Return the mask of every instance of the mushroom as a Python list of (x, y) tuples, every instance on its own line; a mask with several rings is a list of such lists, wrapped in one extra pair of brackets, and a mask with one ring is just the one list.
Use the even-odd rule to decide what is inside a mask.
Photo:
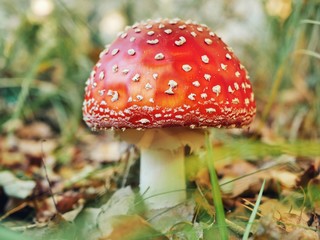
[(186, 184), (184, 168), (184, 146), (189, 145), (193, 150), (202, 146), (204, 129), (208, 127), (240, 128), (250, 124), (256, 112), (254, 96), (247, 72), (233, 52), (222, 40), (205, 25), (178, 19), (161, 19), (159, 20), (149, 20), (135, 24), (119, 34), (117, 39), (100, 53), (100, 59), (94, 67), (86, 83), (85, 96), (83, 107), (83, 118), (87, 125), (94, 130), (112, 129), (123, 139), (135, 144), (139, 147), (141, 152), (140, 179), (140, 191), (145, 198), (146, 205), (151, 209), (172, 207), (186, 200)]

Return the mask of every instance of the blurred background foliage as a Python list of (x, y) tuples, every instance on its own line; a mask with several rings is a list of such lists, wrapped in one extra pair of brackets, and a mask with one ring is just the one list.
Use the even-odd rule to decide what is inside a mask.
[[(44, 121), (52, 127), (60, 140), (61, 145), (69, 144), (76, 140), (80, 129), (85, 128), (82, 119), (82, 104), (84, 84), (104, 45), (112, 41), (125, 26), (144, 19), (161, 17), (191, 19), (207, 24), (228, 44), (232, 47), (249, 71), (254, 88), (258, 111), (252, 129), (270, 138), (274, 137), (281, 140), (296, 141), (300, 139), (317, 140), (320, 135), (320, 43), (320, 1), (316, 0), (305, 1), (301, 0), (221, 0), (217, 1), (201, 0), (146, 0), (142, 1), (126, 0), (32, 0), (28, 1), (12, 0), (1, 0), (0, 8), (0, 132), (5, 133), (13, 132), (21, 125), (35, 121)], [(266, 134), (265, 130), (273, 133)]]

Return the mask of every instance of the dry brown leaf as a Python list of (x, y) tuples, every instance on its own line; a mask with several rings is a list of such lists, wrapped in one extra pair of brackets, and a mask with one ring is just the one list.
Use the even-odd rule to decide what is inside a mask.
[(79, 203), (81, 204), (79, 205), (83, 205), (83, 194), (78, 192), (71, 191), (67, 191), (58, 197), (56, 197), (57, 204), (57, 208), (58, 212), (62, 214), (74, 209), (74, 208), (78, 207)]
[(230, 164), (225, 165), (222, 167), (217, 169), (219, 175), (230, 177), (238, 177), (243, 176), (246, 174), (254, 172), (257, 170), (257, 167), (254, 165), (246, 161), (242, 160), (236, 160), (238, 161), (234, 161)]
[(44, 154), (46, 155), (51, 153), (57, 148), (58, 144), (58, 142), (57, 141), (53, 139), (44, 141), (35, 140), (25, 139), (19, 139), (18, 141), (19, 151), (24, 154), (34, 157), (39, 158)]
[(79, 215), (82, 210), (83, 210), (85, 201), (83, 199), (79, 199), (77, 202), (77, 204), (72, 206), (74, 208), (71, 210), (66, 212), (62, 215), (65, 220), (70, 222), (75, 220), (78, 215)]
[(287, 232), (291, 232), (299, 226), (303, 226), (308, 227), (308, 222), (309, 218), (306, 213), (302, 210), (293, 208), (294, 207), (288, 204), (286, 205), (283, 204), (279, 201), (275, 199), (269, 199), (260, 205), (259, 209), (262, 215), (266, 216), (267, 215), (272, 214), (273, 217), (275, 221), (280, 221), (283, 226)]
[(18, 167), (24, 168), (24, 166), (26, 162), (26, 160), (23, 154), (19, 152), (14, 152), (3, 150), (4, 151), (0, 151), (0, 165), (3, 167), (13, 168)]
[(319, 236), (320, 237), (317, 232), (303, 228), (300, 227), (296, 228), (291, 232), (290, 233), (283, 236), (283, 240), (319, 240)]
[(220, 180), (220, 184), (226, 182), (228, 182), (227, 184), (221, 186), (221, 188), (222, 192), (226, 193), (228, 198), (232, 198), (237, 197), (241, 195), (250, 196), (255, 196), (260, 191), (262, 183), (262, 179), (266, 179), (266, 188), (270, 187), (269, 186), (270, 180), (270, 176), (265, 172), (262, 172), (247, 176), (245, 178), (234, 180), (236, 181), (229, 182), (231, 179), (229, 178), (223, 178)]
[(160, 209), (152, 210), (148, 211), (145, 215), (149, 221), (152, 226), (157, 230), (161, 232), (166, 232), (170, 230), (174, 225), (183, 222), (191, 222), (193, 218), (194, 218), (196, 205), (193, 199), (191, 199), (186, 202), (180, 204), (169, 209)]
[(134, 215), (130, 216), (115, 216), (111, 219), (113, 230), (108, 236), (104, 236), (99, 239), (102, 240), (139, 240), (143, 239), (158, 240), (165, 240), (169, 239), (159, 232), (152, 228), (150, 224), (138, 215)]
[(256, 230), (254, 234), (254, 239), (259, 240), (276, 240), (281, 239), (282, 235), (284, 232), (284, 230), (280, 228), (278, 224), (274, 221), (274, 219), (271, 214), (269, 214), (259, 219), (260, 220)]
[(89, 159), (96, 162), (112, 162), (119, 161), (121, 157), (121, 155), (126, 147), (126, 144), (120, 142), (104, 141), (105, 142), (100, 142), (93, 146), (93, 147), (90, 151), (89, 155)]
[(31, 124), (27, 125), (25, 125), (19, 128), (16, 133), (19, 138), (30, 139), (48, 139), (53, 137), (53, 133), (49, 125), (43, 122), (32, 122)]
[[(244, 193), (247, 195), (255, 195), (259, 192), (262, 183), (261, 179), (270, 180), (270, 174), (264, 171), (255, 173), (254, 172), (257, 171), (257, 168), (251, 164), (244, 161), (239, 160), (233, 164), (229, 164), (222, 167), (218, 169), (218, 174), (223, 176), (219, 181), (221, 187), (221, 191), (225, 194), (224, 198), (229, 199), (239, 196)], [(199, 170), (195, 178), (195, 182), (199, 187), (207, 190), (211, 190), (211, 185), (208, 169), (204, 168)], [(250, 173), (254, 173), (245, 177), (241, 179), (236, 179), (237, 177), (241, 177)], [(211, 192), (205, 196), (211, 199)], [(269, 183), (269, 181), (266, 182)]]
[(292, 188), (296, 186), (297, 176), (296, 174), (287, 171), (281, 170), (273, 170), (271, 171), (270, 172), (271, 178), (275, 179), (276, 180), (283, 186), (287, 188)]

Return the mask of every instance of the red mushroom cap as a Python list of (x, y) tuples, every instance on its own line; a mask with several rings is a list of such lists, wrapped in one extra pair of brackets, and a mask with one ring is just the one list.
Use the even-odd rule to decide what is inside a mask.
[(92, 129), (104, 129), (113, 128), (117, 129), (134, 128), (156, 128), (177, 126), (202, 127), (239, 127), (247, 125), (252, 121), (256, 111), (254, 96), (247, 72), (229, 47), (205, 25), (200, 25), (190, 21), (172, 20), (165, 19), (156, 21), (150, 20), (136, 24), (119, 34), (118, 38), (100, 54), (100, 59), (94, 67), (86, 83), (83, 111), (84, 120)]

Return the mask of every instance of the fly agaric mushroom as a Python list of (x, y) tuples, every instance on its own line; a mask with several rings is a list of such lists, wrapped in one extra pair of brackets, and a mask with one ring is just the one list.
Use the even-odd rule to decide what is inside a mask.
[(170, 207), (182, 202), (186, 199), (186, 186), (184, 168), (184, 146), (188, 145), (193, 148), (203, 142), (203, 128), (212, 127), (242, 127), (250, 124), (256, 112), (254, 96), (247, 72), (233, 52), (224, 42), (205, 25), (189, 21), (163, 19), (161, 20), (149, 20), (135, 24), (119, 34), (118, 38), (101, 52), (99, 60), (93, 69), (86, 83), (83, 111), (84, 120), (91, 129), (95, 130), (114, 129), (123, 139), (127, 139), (139, 147), (141, 152), (140, 191), (147, 198), (146, 203), (149, 208), (157, 208)]

